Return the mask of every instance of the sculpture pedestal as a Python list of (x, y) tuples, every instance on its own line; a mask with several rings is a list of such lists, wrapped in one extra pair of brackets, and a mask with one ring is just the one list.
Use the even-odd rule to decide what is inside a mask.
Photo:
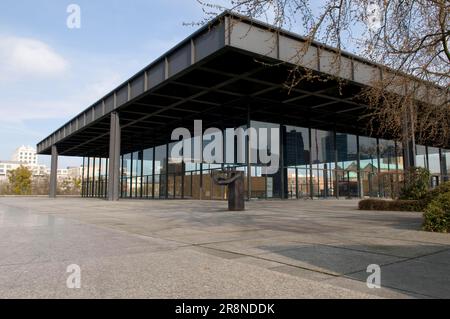
[(220, 173), (227, 176), (219, 176), (213, 175), (213, 179), (215, 183), (219, 185), (228, 187), (228, 207), (229, 211), (241, 211), (245, 210), (245, 200), (244, 195), (245, 191), (244, 186), (244, 176), (243, 172), (239, 171), (226, 171)]
[(241, 174), (241, 178), (239, 178), (232, 183), (228, 185), (228, 207), (230, 211), (241, 211), (245, 210), (244, 185), (244, 179), (242, 175)]

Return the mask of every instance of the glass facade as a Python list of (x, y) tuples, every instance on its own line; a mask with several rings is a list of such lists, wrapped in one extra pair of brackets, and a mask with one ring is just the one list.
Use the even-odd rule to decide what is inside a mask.
[(336, 179), (334, 174), (336, 170), (336, 157), (334, 136), (334, 132), (330, 131), (323, 131), (315, 129), (311, 129), (311, 160), (312, 172), (311, 177), (312, 191), (311, 193), (312, 197), (330, 197), (336, 195)]
[(311, 192), (312, 190), (310, 181), (311, 171), (310, 133), (308, 128), (297, 127), (293, 126), (285, 126), (285, 151), (284, 164), (287, 170), (288, 190), (288, 198), (306, 198), (311, 196)]
[(360, 178), (360, 192), (361, 196), (377, 197), (378, 191), (378, 184), (377, 180), (379, 169), (379, 157), (377, 139), (363, 136), (358, 138), (359, 146), (359, 168), (361, 177)]
[(153, 184), (154, 175), (153, 177), (154, 167), (154, 148), (143, 150), (142, 176), (142, 197), (148, 199), (154, 198)]
[[(246, 197), (263, 199), (278, 198), (288, 199), (317, 198), (390, 197), (396, 197), (404, 181), (404, 159), (402, 145), (393, 141), (349, 134), (342, 132), (320, 130), (312, 128), (251, 121), (252, 128), (280, 128), (280, 169), (275, 174), (266, 174), (263, 166), (259, 160), (247, 165), (249, 145), (245, 145), (244, 162), (237, 160), (237, 147), (235, 147), (235, 162), (221, 164), (203, 162), (198, 158), (195, 162), (183, 163), (182, 154), (171, 156), (174, 143), (168, 144), (121, 155), (121, 198), (160, 199), (201, 199), (222, 200), (227, 199), (227, 189), (214, 184), (212, 176), (215, 171), (231, 167), (244, 172)], [(450, 150), (416, 145), (416, 165), (429, 169), (432, 175), (431, 185), (434, 186), (449, 179), (450, 165)], [(82, 193), (84, 197), (107, 197), (108, 159), (94, 158), (84, 158)], [(205, 148), (211, 140), (207, 138), (203, 144)], [(224, 133), (223, 145), (226, 145), (226, 137)], [(270, 135), (267, 140), (270, 150)], [(224, 160), (227, 154), (224, 146)]]
[(439, 148), (432, 147), (428, 147), (427, 150), (428, 159), (427, 161), (428, 165), (428, 169), (429, 169), (431, 174), (437, 174), (439, 175), (441, 173), (440, 152)]
[(432, 175), (432, 187), (436, 187), (439, 184), (440, 180), (439, 175), (440, 177), (442, 167), (441, 166), (441, 153), (439, 148), (432, 147), (428, 147), (426, 152), (427, 156), (427, 160), (428, 168), (430, 172)]
[(82, 196), (87, 197), (106, 198), (107, 194), (107, 184), (108, 168), (109, 160), (102, 158), (83, 158), (82, 184)]
[(416, 145), (416, 165), (417, 167), (428, 168), (428, 166), (426, 146), (420, 145)]
[(441, 170), (444, 181), (446, 181), (450, 180), (449, 176), (450, 172), (450, 150), (446, 149), (441, 149)]
[(337, 161), (336, 172), (338, 196), (353, 197), (359, 196), (358, 181), (361, 175), (358, 166), (358, 136), (342, 133), (336, 133), (336, 143)]

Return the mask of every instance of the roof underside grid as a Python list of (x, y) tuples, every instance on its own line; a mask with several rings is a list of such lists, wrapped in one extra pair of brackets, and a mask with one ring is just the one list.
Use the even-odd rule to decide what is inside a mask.
[[(129, 103), (117, 109), (119, 113), (122, 131), (122, 152), (125, 153), (169, 142), (172, 129), (179, 127), (192, 128), (194, 120), (203, 120), (204, 126), (222, 128), (235, 127), (247, 123), (248, 114), (253, 120), (329, 129), (333, 127), (343, 132), (362, 133), (363, 127), (358, 125), (358, 119), (366, 107), (355, 100), (355, 95), (361, 90), (361, 86), (350, 84), (340, 87), (339, 83), (327, 80), (301, 83), (298, 87), (289, 90), (284, 86), (289, 70), (288, 66), (270, 66), (271, 60), (260, 56), (256, 56), (240, 50), (227, 47), (202, 63), (196, 65)], [(58, 143), (58, 147), (60, 155), (108, 157), (110, 123), (108, 116)]]

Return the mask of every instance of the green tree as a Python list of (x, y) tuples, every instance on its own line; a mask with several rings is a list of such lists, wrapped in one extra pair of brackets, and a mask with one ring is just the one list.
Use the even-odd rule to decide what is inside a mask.
[(0, 182), (0, 196), (3, 195), (8, 195), (9, 193), (9, 186), (8, 182)]
[(430, 187), (430, 172), (426, 169), (418, 167), (412, 167), (406, 171), (405, 178), (405, 186), (401, 189), (400, 199), (407, 200), (420, 200), (424, 199), (427, 195)]
[(8, 177), (11, 189), (13, 194), (18, 195), (27, 195), (31, 194), (32, 173), (27, 167), (21, 166), (14, 170), (8, 172)]
[(49, 193), (49, 185), (50, 183), (48, 174), (43, 176), (38, 176), (33, 178), (32, 185), (32, 194), (35, 195), (48, 195)]
[(81, 190), (81, 179), (79, 178), (67, 178), (63, 180), (59, 183), (59, 185), (58, 192), (62, 195), (79, 195)]
[(77, 194), (81, 191), (81, 185), (82, 181), (81, 178), (75, 178), (73, 184), (74, 182), (74, 189)]

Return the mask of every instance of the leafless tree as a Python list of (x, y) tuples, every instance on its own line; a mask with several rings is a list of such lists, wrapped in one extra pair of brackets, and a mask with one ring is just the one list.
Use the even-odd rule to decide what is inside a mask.
[[(450, 103), (449, 99), (450, 75), (450, 1), (446, 0), (321, 0), (317, 1), (301, 0), (231, 0), (220, 3), (216, 0), (196, 0), (201, 4), (205, 13), (205, 20), (220, 13), (225, 7), (246, 17), (266, 20), (277, 30), (293, 30), (304, 35), (307, 44), (298, 49), (298, 62), (307, 51), (308, 46), (315, 42), (336, 48), (337, 52), (344, 50), (358, 54), (383, 66), (383, 78), (371, 84), (358, 98), (363, 98), (368, 107), (365, 116), (368, 120), (368, 133), (382, 135), (387, 134), (396, 139), (405, 141), (414, 137), (419, 142), (431, 142), (437, 146), (448, 145), (450, 141)], [(293, 66), (286, 84), (287, 88), (294, 87), (314, 76), (300, 64)], [(335, 68), (340, 69), (340, 54), (336, 54)]]
[(6, 181), (0, 181), (0, 196), (5, 195), (10, 195), (11, 192), (10, 191), (9, 183)]
[(32, 185), (32, 194), (35, 195), (48, 195), (49, 193), (49, 184), (50, 184), (48, 175), (43, 175), (45, 176), (38, 176), (33, 178)]

